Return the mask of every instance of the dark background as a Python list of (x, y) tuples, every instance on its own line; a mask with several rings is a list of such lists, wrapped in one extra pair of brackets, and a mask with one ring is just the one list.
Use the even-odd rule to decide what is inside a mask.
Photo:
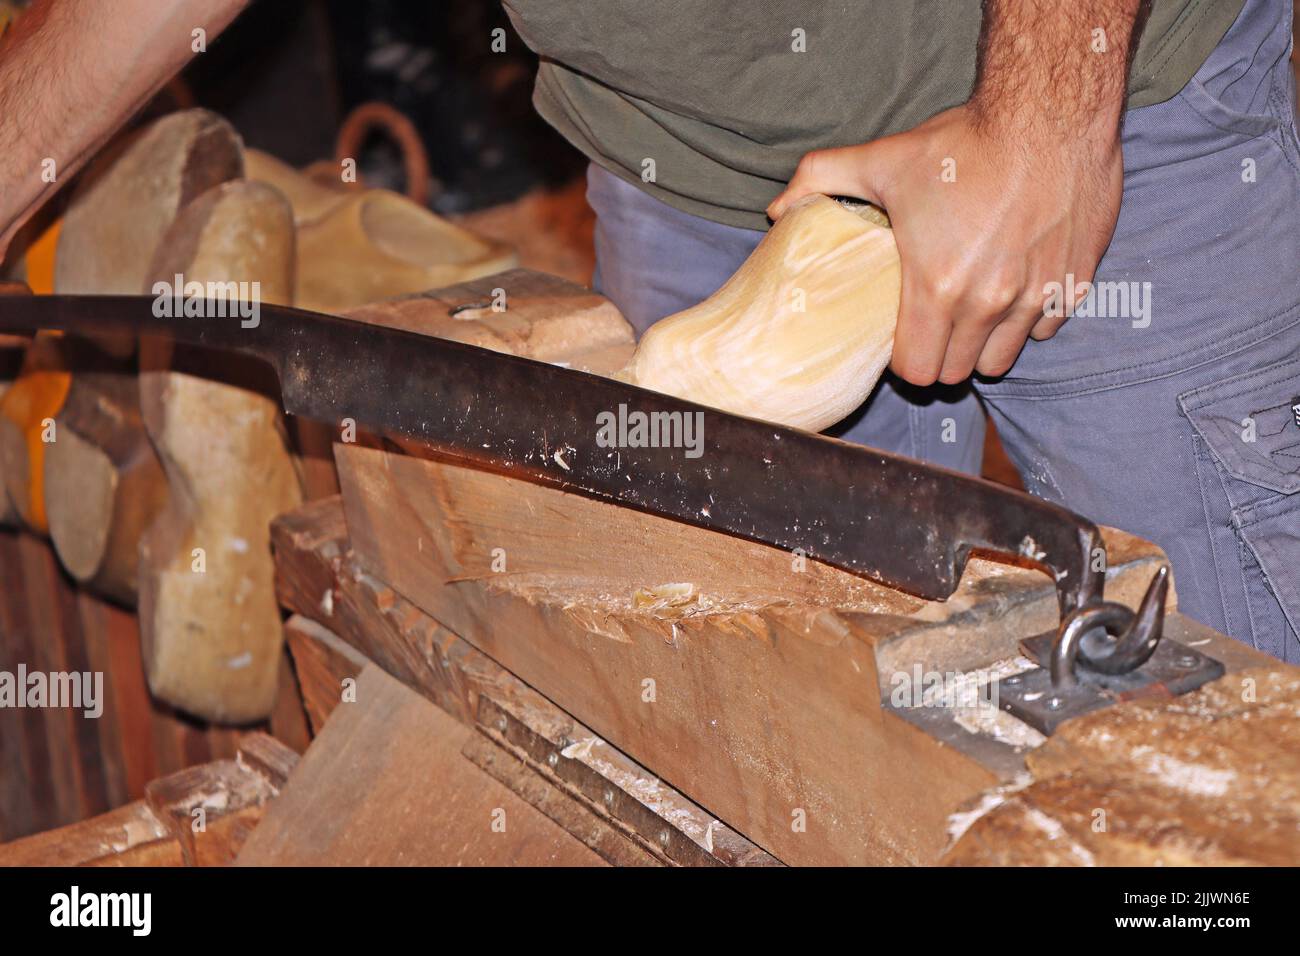
[[(432, 174), (431, 205), (441, 213), (463, 212), (508, 202), (537, 186), (555, 187), (578, 174), (586, 162), (537, 116), (530, 101), (537, 59), (518, 37), (498, 1), (485, 0), (256, 0), (182, 75), (183, 86), (168, 90), (229, 118), (248, 143), (299, 167), (333, 155), (336, 132), (350, 109), (373, 99), (396, 106), (418, 127)], [(372, 135), (358, 162), (368, 184), (401, 189), (401, 168), (396, 148), (381, 135)], [(492, 31), (499, 27), (507, 31), (506, 52), (491, 51)]]

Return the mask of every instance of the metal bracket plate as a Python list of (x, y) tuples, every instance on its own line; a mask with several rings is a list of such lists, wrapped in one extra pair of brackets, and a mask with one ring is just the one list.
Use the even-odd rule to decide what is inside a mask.
[(1226, 673), (1219, 661), (1167, 637), (1162, 640), (1148, 661), (1134, 671), (1118, 675), (1106, 675), (1089, 670), (1081, 661), (1076, 667), (1077, 686), (1054, 689), (1048, 668), (1052, 644), (1057, 634), (1053, 631), (1023, 640), (1021, 647), (1026, 656), (1038, 663), (1039, 667), (1001, 679), (996, 686), (996, 700), (1003, 709), (1046, 735), (1050, 735), (1066, 720), (1122, 701), (1146, 697), (1172, 697), (1194, 690)]

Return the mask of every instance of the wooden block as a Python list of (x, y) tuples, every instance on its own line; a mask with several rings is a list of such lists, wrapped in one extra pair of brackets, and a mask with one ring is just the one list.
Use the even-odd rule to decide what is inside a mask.
[(358, 678), (357, 702), (338, 707), (241, 851), (237, 865), (521, 865), (578, 866), (601, 865), (600, 857), (460, 754), (472, 731), (376, 667), (368, 666)]
[[(648, 858), (681, 865), (772, 865), (776, 860), (608, 743), (360, 568), (349, 549), (339, 499), (311, 503), (278, 519), (272, 527), (281, 603), (297, 612), (287, 631), (307, 698), (310, 685), (319, 681), (327, 707), (338, 704), (340, 675), (355, 674), (358, 660), (371, 659), (461, 721), (477, 727), (495, 746), (493, 761), (479, 764), (580, 838), (611, 863), (640, 864)], [(314, 661), (321, 658), (337, 660), (333, 674)], [(338, 637), (322, 626), (304, 627), (307, 617), (337, 630)]]
[(281, 653), (281, 665), (279, 669), (277, 697), (269, 721), (270, 733), (294, 752), (302, 753), (309, 744), (313, 732), (295, 672), (291, 652), (287, 645)]
[(1102, 866), (1251, 865), (1289, 866), (1300, 860), (1300, 690), (1300, 668), (1274, 665), (1232, 673), (1190, 694), (1170, 700), (1136, 701), (1083, 716), (1067, 723), (1028, 760), (1034, 782), (983, 796), (954, 819), (957, 840), (944, 859), (950, 865)]
[(254, 732), (243, 737), (238, 744), (237, 756), (240, 765), (266, 778), (275, 790), (282, 788), (298, 762), (299, 754), (274, 737), (261, 732)]
[(136, 801), (123, 807), (83, 821), (20, 839), (0, 846), (0, 866), (76, 866), (98, 858), (125, 852), (141, 845), (173, 837), (168, 829), (144, 801)]
[[(934, 863), (944, 846), (946, 817), (961, 802), (1014, 774), (1020, 751), (998, 740), (973, 740), (968, 750), (945, 744), (884, 708), (896, 675), (922, 663), (926, 671), (965, 672), (1017, 657), (1019, 640), (1056, 626), (1056, 597), (1049, 578), (1035, 570), (973, 560), (957, 593), (946, 602), (927, 602), (784, 552), (531, 483), (396, 454), (339, 445), (336, 450), (351, 541), (362, 567), (697, 803), (786, 863)], [(1109, 533), (1108, 597), (1134, 603), (1163, 557), (1157, 549), (1123, 534)], [(977, 746), (991, 743), (1009, 759), (984, 757)]]
[(348, 318), (450, 340), (546, 362), (580, 363), (583, 354), (612, 349), (624, 349), (624, 359), (630, 355), (635, 340), (631, 327), (609, 300), (589, 289), (551, 275), (520, 269), (514, 269), (444, 288), (361, 306), (347, 312)]
[(219, 760), (182, 770), (151, 782), (146, 788), (146, 803), (180, 845), (185, 866), (225, 865), (232, 862), (247, 836), (261, 819), (264, 807), (279, 791), (270, 778), (242, 761)]
[(208, 866), (229, 865), (261, 818), (266, 804), (278, 794), (278, 784), (292, 768), (292, 754), (283, 754), (284, 748), (262, 735), (251, 735), (246, 740), (248, 759), (222, 760), (185, 769), (148, 783), (145, 799), (76, 823), (0, 845), (0, 866)]
[(286, 643), (293, 657), (304, 704), (313, 735), (319, 734), (328, 718), (343, 698), (348, 686), (344, 681), (351, 681), (351, 688), (367, 662), (366, 658), (325, 628), (310, 619), (295, 614), (285, 624)]

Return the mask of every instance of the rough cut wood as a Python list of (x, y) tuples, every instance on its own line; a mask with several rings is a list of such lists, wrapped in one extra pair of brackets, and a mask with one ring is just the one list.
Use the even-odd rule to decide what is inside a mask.
[[(641, 864), (649, 858), (667, 863), (689, 865), (770, 865), (777, 861), (601, 738), (361, 569), (349, 549), (339, 500), (314, 502), (276, 520), (273, 530), (281, 603), (299, 613), (289, 621), (288, 638), (303, 685), (304, 698), (323, 700), (322, 710), (338, 704), (341, 677), (355, 674), (364, 654), (460, 720), (475, 726), (495, 744), (496, 758), (489, 764), (478, 750), (474, 760), (613, 863)], [(306, 626), (305, 615), (336, 630), (338, 637), (321, 626)]]
[(167, 486), (165, 476), (140, 418), (138, 381), (131, 371), (77, 371), (62, 408), (55, 417), (56, 439), (46, 448), (44, 466), (45, 504), (51, 539), (63, 565), (77, 582), (131, 607), (137, 596), (140, 537), (165, 505)]
[(152, 811), (144, 801), (138, 801), (84, 821), (0, 845), (0, 866), (75, 866), (105, 856), (130, 850), (141, 845), (171, 838), (167, 827)]
[(462, 747), (476, 733), (371, 664), (359, 675), (356, 702), (338, 706), (239, 855), (238, 865), (519, 865), (586, 866), (603, 864), (597, 855), (525, 801), (462, 756)]
[(247, 744), (256, 759), (222, 760), (191, 767), (151, 782), (146, 788), (146, 798), (76, 823), (0, 845), (0, 866), (180, 866), (229, 865), (261, 818), (267, 803), (278, 794), (278, 785), (262, 767), (292, 768), (293, 755), (282, 755), (284, 748), (262, 734), (250, 735)]
[[(283, 635), (274, 596), (268, 525), (273, 516), (300, 503), (302, 493), (287, 445), (272, 375), (257, 365), (195, 350), (175, 350), (151, 339), (141, 353), (140, 395), (143, 419), (168, 477), (168, 504), (141, 541), (140, 618), (151, 690), (160, 698), (188, 712), (213, 720), (244, 724), (268, 717), (275, 701)], [(287, 201), (267, 185), (238, 181), (215, 188), (187, 207), (167, 234), (149, 274), (168, 283), (176, 273), (196, 282), (259, 282), (262, 301), (282, 304), (290, 299), (294, 264), (293, 224)]]
[(295, 673), (291, 653), (286, 645), (281, 654), (276, 701), (267, 723), (269, 733), (284, 744), (291, 752), (301, 754), (309, 746), (312, 735), (312, 729)]
[(333, 710), (339, 705), (347, 688), (344, 682), (350, 680), (354, 686), (357, 677), (368, 661), (362, 654), (315, 621), (295, 613), (285, 624), (286, 640), (294, 661), (299, 686), (313, 735), (319, 734)]
[[(943, 848), (945, 818), (960, 802), (1002, 780), (1002, 772), (882, 710), (894, 675), (921, 662), (927, 670), (966, 671), (1016, 656), (1018, 640), (1053, 627), (1058, 617), (1052, 583), (1040, 572), (975, 560), (950, 601), (928, 603), (791, 554), (518, 480), (379, 451), (337, 446), (348, 528), (361, 566), (695, 801), (787, 863), (934, 862)], [(1108, 596), (1134, 604), (1163, 557), (1157, 548), (1111, 531)], [(652, 679), (655, 702), (643, 697)]]
[(858, 214), (823, 196), (811, 196), (795, 204), (772, 228), (738, 272), (708, 300), (655, 324), (645, 333), (628, 368), (619, 377), (637, 385), (741, 415), (815, 431), (831, 426), (859, 407), (871, 392), (890, 359), (900, 297), (901, 267), (892, 231), (869, 214)]
[(622, 350), (624, 361), (631, 352), (635, 340), (631, 327), (608, 299), (582, 286), (545, 274), (519, 268), (444, 288), (362, 306), (347, 312), (349, 318), (548, 362), (581, 365), (588, 354)]
[(1022, 788), (986, 794), (954, 819), (959, 838), (944, 858), (951, 865), (1113, 866), (1190, 865), (1295, 865), (1300, 859), (1300, 674), (1300, 669), (1277, 664), (1230, 674), (1194, 693), (1172, 700), (1135, 702), (1086, 715), (1065, 724), (1046, 744), (1027, 758), (1035, 780)]
[[(146, 788), (146, 803), (180, 845), (185, 866), (224, 865), (230, 863), (262, 816), (265, 805), (277, 795), (296, 763), (296, 756), (263, 734), (256, 734), (251, 744), (253, 759), (245, 758), (242, 748), (238, 759), (217, 761), (189, 768), (152, 782)], [(226, 826), (216, 826), (223, 819)]]

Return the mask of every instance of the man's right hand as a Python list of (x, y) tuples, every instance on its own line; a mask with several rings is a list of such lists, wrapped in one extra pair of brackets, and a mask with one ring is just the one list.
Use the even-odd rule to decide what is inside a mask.
[[(1030, 336), (1044, 340), (1056, 332), (1075, 303), (1065, 303), (1061, 316), (1043, 315), (1048, 284), (1090, 281), (1113, 232), (1122, 193), (1122, 164), (1117, 131), (1113, 120), (1069, 140), (1058, 135), (1038, 136), (1028, 127), (979, 121), (969, 104), (945, 111), (912, 130), (862, 145), (811, 153), (805, 156), (787, 190), (768, 208), (775, 219), (796, 199), (810, 193), (852, 196), (879, 204), (891, 217), (902, 263), (902, 295), (891, 368), (902, 378), (919, 385), (962, 382), (974, 372), (996, 377), (1009, 369)], [(956, 172), (945, 180), (946, 167)]]

